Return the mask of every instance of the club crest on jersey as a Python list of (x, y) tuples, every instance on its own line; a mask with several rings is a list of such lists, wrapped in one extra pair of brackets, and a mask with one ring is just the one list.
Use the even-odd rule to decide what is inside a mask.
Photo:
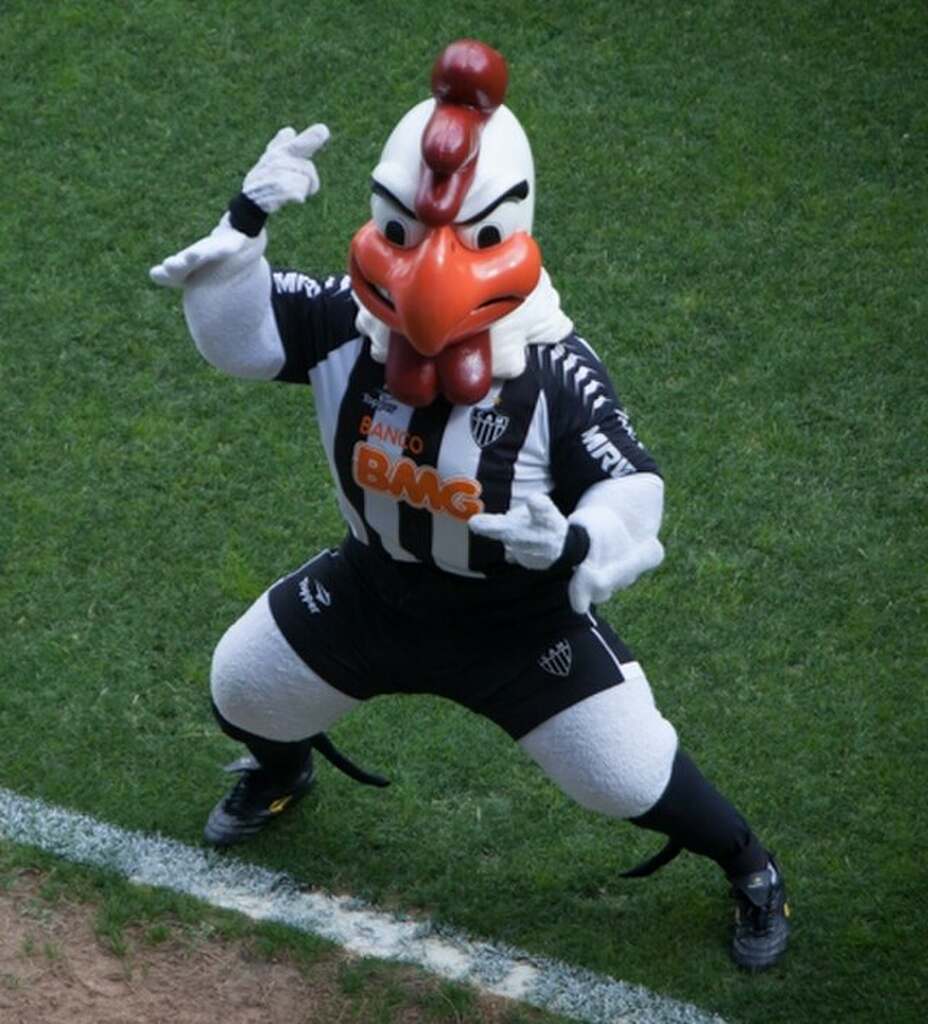
[(549, 674), (560, 677), (565, 677), (569, 675), (572, 663), (572, 650), (568, 641), (562, 639), (539, 658), (538, 663), (543, 670)]
[(508, 416), (497, 412), (491, 408), (472, 408), (470, 415), (470, 430), (474, 441), (482, 450), (495, 442), (501, 437), (508, 427), (510, 420)]

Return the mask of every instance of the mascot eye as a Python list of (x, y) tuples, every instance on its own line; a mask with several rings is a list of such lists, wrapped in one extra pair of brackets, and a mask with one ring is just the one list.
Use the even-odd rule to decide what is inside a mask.
[(406, 231), (404, 226), (400, 221), (391, 219), (386, 224), (384, 230), (384, 234), (388, 241), (399, 246), (404, 246), (406, 239)]
[(495, 225), (484, 225), (477, 234), (477, 242), (478, 248), (487, 248), (497, 244), (502, 240), (500, 229)]
[(425, 225), (404, 211), (384, 196), (374, 192), (371, 197), (371, 207), (372, 217), (383, 235), (392, 244), (401, 248), (412, 248), (418, 245), (424, 237), (426, 230)]
[(456, 232), (462, 243), (469, 249), (485, 249), (499, 244), (520, 230), (527, 230), (523, 204), (516, 201), (506, 201), (497, 207), (483, 219), (472, 223), (456, 225)]

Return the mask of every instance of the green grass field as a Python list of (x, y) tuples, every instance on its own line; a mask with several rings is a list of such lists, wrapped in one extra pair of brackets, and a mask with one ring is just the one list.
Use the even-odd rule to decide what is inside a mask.
[(149, 285), (147, 267), (209, 231), (268, 139), (282, 125), (327, 121), (334, 137), (319, 161), (324, 188), (310, 205), (285, 210), (271, 223), (271, 260), (311, 271), (341, 270), (351, 234), (367, 217), (368, 176), (389, 128), (426, 90), (430, 62), (447, 41), (470, 34), (501, 48), (510, 61), (510, 102), (534, 142), (539, 189), (535, 232), (567, 311), (602, 355), (668, 482), (664, 567), (610, 603), (607, 614), (646, 666), (660, 705), (709, 775), (736, 800), (784, 863), (795, 911), (794, 943), (783, 966), (765, 977), (744, 977), (726, 962), (727, 897), (714, 866), (686, 857), (646, 883), (622, 882), (617, 873), (657, 847), (656, 838), (572, 807), (493, 726), (434, 699), (378, 700), (334, 730), (343, 749), (396, 780), (385, 794), (355, 785), (330, 769), (308, 805), (245, 853), (329, 890), (354, 892), (386, 907), (420, 908), (457, 927), (633, 981), (742, 1022), (921, 1021), (926, 991), (926, 558), (926, 269), (928, 262), (928, 21), (919, 2), (621, 3), (323, 3), (5, 2), (0, 9), (0, 313), (0, 785), (125, 826), (197, 843), (205, 815), (226, 784), (218, 769), (236, 750), (211, 724), (206, 683), (211, 650), (221, 633), (270, 582), (343, 534), (306, 390), (234, 382), (205, 366), (188, 340), (178, 298)]

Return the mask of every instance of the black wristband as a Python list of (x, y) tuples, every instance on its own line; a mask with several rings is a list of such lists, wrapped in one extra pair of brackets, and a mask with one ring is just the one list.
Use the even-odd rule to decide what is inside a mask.
[(590, 544), (590, 537), (586, 528), (578, 524), (573, 523), (568, 526), (564, 547), (560, 556), (551, 568), (556, 570), (565, 569), (573, 569), (584, 561), (589, 552)]
[(231, 201), (228, 208), (231, 226), (236, 230), (250, 237), (257, 237), (265, 225), (268, 215), (263, 209), (246, 196), (244, 192), (240, 192)]

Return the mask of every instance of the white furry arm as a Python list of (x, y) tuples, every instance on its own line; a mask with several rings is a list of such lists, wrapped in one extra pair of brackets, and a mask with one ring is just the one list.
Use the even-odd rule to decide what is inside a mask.
[(273, 379), (285, 363), (284, 349), (277, 330), (270, 299), (271, 286), (270, 267), (263, 257), (268, 238), (263, 230), (253, 238), (231, 227), (228, 212), (210, 234), (166, 259), (150, 270), (151, 279), (161, 286), (183, 289), (184, 309), (189, 330), (200, 353), (214, 366), (235, 376), (257, 379)]
[(596, 483), (584, 493), (567, 522), (583, 527), (589, 535), (590, 545), (586, 558), (575, 570), (569, 586), (570, 603), (578, 614), (585, 614), (592, 603), (604, 602), (617, 590), (630, 586), (641, 574), (658, 566), (663, 559), (664, 549), (657, 538), (663, 511), (663, 481), (654, 473), (638, 473)]
[(328, 127), (316, 123), (298, 134), (292, 127), (283, 128), (269, 142), (257, 164), (247, 173), (241, 191), (215, 229), (208, 236), (170, 256), (149, 271), (153, 282), (163, 286), (183, 289), (185, 318), (198, 350), (212, 365), (235, 376), (256, 379), (274, 379), (286, 361), (271, 303), (271, 271), (263, 256), (267, 241), (263, 222), (284, 204), (304, 201), (319, 190), (319, 177), (311, 157), (329, 140)]
[(190, 333), (200, 354), (215, 367), (237, 377), (270, 380), (279, 373), (285, 362), (285, 355), (271, 305), (271, 269), (263, 254), (268, 239), (264, 230), (255, 238), (250, 238), (231, 228), (225, 216), (216, 231), (225, 230), (238, 235), (244, 242), (233, 255), (204, 266), (186, 280), (183, 296), (184, 311)]

